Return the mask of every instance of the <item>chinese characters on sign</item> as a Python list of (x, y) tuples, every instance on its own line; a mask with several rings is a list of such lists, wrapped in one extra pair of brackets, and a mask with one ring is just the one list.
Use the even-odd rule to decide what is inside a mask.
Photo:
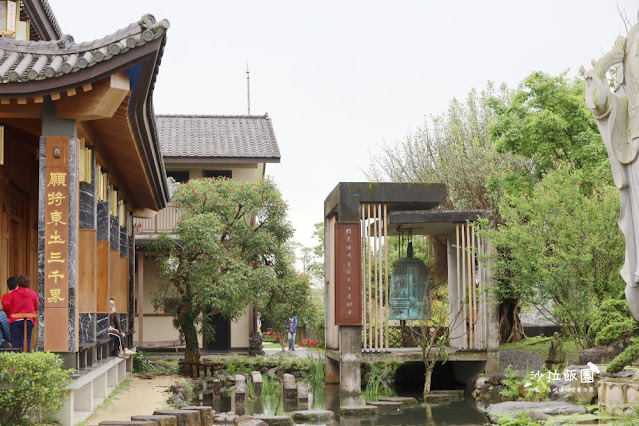
[(335, 295), (336, 301), (335, 324), (340, 325), (361, 325), (361, 234), (359, 222), (338, 222), (335, 226)]
[(47, 144), (47, 160), (45, 169), (44, 184), (45, 197), (44, 208), (45, 212), (44, 225), (44, 246), (45, 292), (44, 297), (45, 307), (53, 307), (64, 308), (68, 307), (68, 299), (69, 241), (69, 207), (68, 142), (60, 141), (59, 143)]
[[(563, 373), (555, 371), (538, 372), (531, 372), (527, 382), (523, 385), (528, 391), (539, 392), (547, 392), (549, 382), (572, 382), (577, 380), (585, 386), (566, 386), (558, 387), (559, 391), (564, 392), (578, 392), (587, 391), (591, 392), (594, 390), (595, 372), (590, 368), (576, 370), (565, 370)], [(538, 385), (533, 386), (533, 382)]]

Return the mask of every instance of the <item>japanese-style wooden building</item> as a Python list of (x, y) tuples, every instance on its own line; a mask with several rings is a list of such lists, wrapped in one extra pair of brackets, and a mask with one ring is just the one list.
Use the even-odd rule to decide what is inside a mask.
[(46, 0), (26, 0), (13, 3), (16, 22), (0, 23), (0, 136), (0, 289), (6, 293), (6, 278), (25, 274), (31, 277), (32, 289), (38, 292), (40, 300), (39, 318), (33, 340), (38, 349), (61, 353), (67, 366), (81, 370), (92, 365), (91, 374), (77, 374), (64, 414), (63, 424), (77, 423), (84, 413), (90, 412), (126, 374), (126, 363), (108, 356), (108, 298), (114, 298), (124, 325), (132, 326), (134, 303), (133, 280), (134, 266), (133, 217), (150, 217), (168, 203), (166, 176), (157, 138), (152, 98), (169, 22), (149, 15), (101, 39), (79, 43), (70, 36), (62, 34)]

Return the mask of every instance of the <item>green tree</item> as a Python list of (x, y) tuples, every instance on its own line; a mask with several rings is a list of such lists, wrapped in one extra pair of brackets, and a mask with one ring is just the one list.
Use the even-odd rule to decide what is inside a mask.
[(198, 331), (207, 338), (214, 338), (215, 331), (212, 326), (213, 314), (218, 313), (229, 319), (236, 319), (244, 312), (247, 305), (276, 289), (291, 268), (291, 258), (287, 243), (292, 235), (292, 228), (286, 219), (287, 207), (275, 185), (271, 181), (243, 182), (227, 179), (198, 179), (179, 186), (172, 201), (183, 211), (182, 221), (177, 224), (172, 235), (165, 234), (153, 241), (152, 247), (156, 256), (164, 286), (155, 299), (156, 307), (164, 306), (168, 298), (176, 297), (179, 303), (170, 311), (174, 318), (174, 325), (186, 339), (185, 362), (199, 361)]
[(497, 276), (501, 283), (500, 290), (526, 303), (539, 307), (551, 308), (552, 319), (569, 331), (581, 347), (589, 347), (595, 342), (587, 330), (596, 317), (598, 308), (607, 299), (620, 293), (625, 286), (618, 272), (624, 260), (624, 240), (616, 224), (619, 213), (619, 200), (617, 190), (606, 182), (607, 173), (601, 169), (599, 183), (586, 189), (582, 187), (583, 175), (570, 164), (559, 163), (554, 170), (547, 172), (544, 178), (533, 190), (531, 194), (517, 194), (504, 197), (500, 206), (502, 222), (497, 229), (487, 234), (500, 254), (497, 260)]
[(584, 102), (585, 86), (582, 78), (569, 79), (565, 73), (558, 76), (553, 76), (540, 72), (535, 72), (526, 78), (508, 100), (496, 97), (490, 102), (495, 114), (490, 126), (490, 134), (495, 141), (498, 151), (514, 153), (530, 159), (534, 162), (534, 175), (538, 181), (559, 162), (571, 164), (576, 169), (592, 170), (607, 162), (607, 155), (595, 121)]

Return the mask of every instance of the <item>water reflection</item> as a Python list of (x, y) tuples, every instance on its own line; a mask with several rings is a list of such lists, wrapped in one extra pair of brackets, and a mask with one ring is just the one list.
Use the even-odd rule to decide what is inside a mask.
[(352, 426), (379, 425), (483, 425), (487, 421), (484, 413), (477, 409), (474, 399), (470, 398), (438, 404), (425, 404), (419, 395), (401, 395), (414, 397), (420, 401), (418, 405), (404, 408), (396, 412), (382, 413), (373, 417), (361, 417), (339, 416), (339, 406), (356, 405), (366, 404), (367, 396), (339, 396), (339, 385), (327, 385), (323, 391), (309, 391), (309, 403), (299, 407), (295, 401), (284, 400), (281, 396), (281, 392), (260, 398), (250, 398), (243, 404), (236, 403), (233, 392), (222, 393), (218, 398), (210, 394), (201, 395), (196, 402), (200, 405), (210, 405), (218, 412), (225, 412), (232, 411), (238, 414), (261, 414), (269, 416), (282, 415), (288, 415), (293, 411), (307, 409), (326, 409), (336, 413), (336, 419), (334, 423), (313, 423), (314, 426), (326, 424)]

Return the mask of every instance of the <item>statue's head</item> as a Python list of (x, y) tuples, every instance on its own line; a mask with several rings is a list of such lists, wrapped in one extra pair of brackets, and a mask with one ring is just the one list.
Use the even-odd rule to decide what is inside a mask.
[(554, 332), (553, 335), (554, 338), (559, 338), (560, 334), (558, 332)]

